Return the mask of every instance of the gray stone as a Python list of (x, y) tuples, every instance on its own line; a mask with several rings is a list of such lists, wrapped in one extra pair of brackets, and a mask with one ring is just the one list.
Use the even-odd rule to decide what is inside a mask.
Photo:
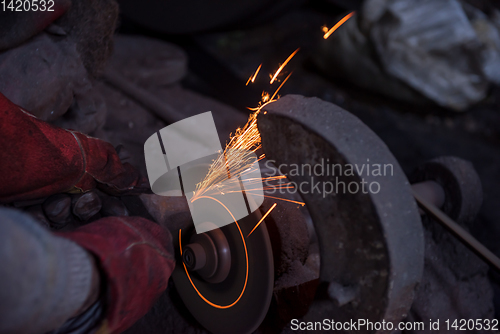
[(108, 66), (112, 67), (122, 75), (143, 88), (169, 85), (180, 81), (187, 74), (187, 56), (183, 50), (172, 44), (150, 38), (139, 36), (117, 35), (114, 38), (114, 52), (112, 57)]
[(42, 120), (55, 123), (59, 126), (70, 128), (86, 133), (92, 133), (104, 124), (105, 110), (100, 93), (94, 90), (91, 78), (85, 68), (74, 42), (65, 38), (54, 38), (50, 33), (42, 32), (29, 41), (15, 48), (0, 53), (0, 91), (13, 102)]

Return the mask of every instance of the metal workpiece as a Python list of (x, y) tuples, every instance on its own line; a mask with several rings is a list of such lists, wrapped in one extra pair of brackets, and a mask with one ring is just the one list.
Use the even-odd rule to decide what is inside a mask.
[[(167, 197), (154, 194), (140, 194), (138, 202), (136, 199), (137, 204), (141, 204), (141, 209), (150, 215), (151, 219), (159, 223), (160, 225), (169, 230), (172, 235), (177, 235), (179, 230), (191, 227), (193, 224), (186, 197), (182, 196), (173, 196)], [(135, 211), (131, 213), (137, 215), (142, 213), (140, 209)], [(129, 211), (131, 205), (129, 203)]]
[[(415, 289), (422, 277), (424, 248), (423, 231), (418, 210), (408, 181), (398, 163), (385, 144), (369, 128), (353, 115), (337, 106), (316, 98), (288, 95), (264, 107), (258, 118), (258, 124), (264, 152), (296, 186), (305, 185), (299, 191), (306, 204), (312, 218), (319, 242), (321, 259), (320, 280), (329, 285), (327, 298), (318, 299), (313, 303), (304, 319), (308, 321), (335, 318), (336, 321), (348, 321), (352, 319), (367, 319), (371, 321), (390, 321), (397, 323), (406, 317), (412, 303)], [(366, 191), (341, 188), (342, 182), (347, 185), (353, 182), (380, 185)], [(378, 167), (390, 166), (388, 175), (369, 172), (364, 166)], [(315, 173), (314, 166), (321, 165), (330, 168), (329, 172)], [(304, 168), (305, 173), (296, 173), (296, 167), (308, 165), (314, 169)], [(325, 185), (339, 186), (335, 191), (325, 192)]]

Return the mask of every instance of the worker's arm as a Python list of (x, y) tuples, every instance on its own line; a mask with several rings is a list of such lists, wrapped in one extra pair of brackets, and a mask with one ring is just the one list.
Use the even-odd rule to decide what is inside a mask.
[(114, 148), (111, 144), (75, 131), (58, 128), (38, 119), (10, 101), (0, 93), (0, 202), (8, 202), (46, 197), (52, 194), (63, 192), (82, 192), (97, 187), (106, 192), (116, 194), (144, 187), (144, 180), (130, 164), (122, 164)]
[(0, 325), (0, 334), (39, 334), (62, 327), (68, 329), (73, 327), (90, 329), (103, 328), (108, 333), (120, 333), (132, 325), (148, 311), (156, 300), (166, 288), (175, 263), (173, 253), (172, 238), (169, 232), (153, 222), (139, 217), (110, 217), (101, 219), (70, 232), (61, 232), (54, 234), (43, 228), (28, 215), (12, 209), (0, 208)]

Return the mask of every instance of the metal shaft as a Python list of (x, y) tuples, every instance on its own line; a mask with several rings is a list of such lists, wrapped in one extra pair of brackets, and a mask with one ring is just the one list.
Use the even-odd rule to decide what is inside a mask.
[(469, 248), (482, 259), (491, 266), (500, 272), (500, 259), (458, 224), (450, 218), (443, 212), (435, 206), (431, 204), (418, 193), (417, 191), (413, 190), (413, 194), (419, 206), (428, 214), (432, 216)]

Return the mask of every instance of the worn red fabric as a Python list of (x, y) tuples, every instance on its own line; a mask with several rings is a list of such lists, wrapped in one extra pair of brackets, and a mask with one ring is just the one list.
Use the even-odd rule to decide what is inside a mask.
[(106, 278), (107, 297), (106, 302), (106, 312), (107, 330), (111, 333), (120, 333), (132, 325), (148, 312), (157, 298), (166, 288), (171, 274), (175, 266), (171, 234), (157, 224), (141, 217), (110, 217), (101, 219), (70, 232), (60, 232), (58, 235), (72, 240), (95, 255)]
[(136, 170), (129, 164), (122, 164), (114, 148), (111, 144), (75, 131), (71, 131), (56, 127), (38, 119), (10, 101), (0, 93), (0, 202), (7, 202), (45, 197), (55, 193), (87, 191), (96, 187), (113, 194), (131, 190), (137, 186), (142, 186), (144, 181)]

